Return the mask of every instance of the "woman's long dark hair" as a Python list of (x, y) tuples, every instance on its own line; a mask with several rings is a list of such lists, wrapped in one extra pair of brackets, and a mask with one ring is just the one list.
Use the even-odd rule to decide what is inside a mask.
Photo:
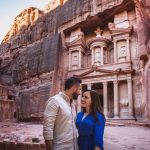
[[(105, 117), (103, 113), (103, 109), (101, 105), (100, 99), (98, 93), (94, 90), (87, 90), (82, 93), (89, 92), (90, 93), (91, 99), (91, 106), (90, 110), (91, 108), (91, 113), (94, 117), (96, 120), (97, 122), (98, 120), (97, 112), (98, 114), (98, 112), (102, 114), (105, 120)], [(81, 111), (86, 112), (86, 109), (84, 108), (81, 109), (83, 110)]]

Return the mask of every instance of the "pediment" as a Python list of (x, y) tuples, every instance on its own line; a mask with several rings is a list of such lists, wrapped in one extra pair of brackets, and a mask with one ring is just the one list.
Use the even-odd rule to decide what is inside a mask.
[(85, 41), (83, 37), (79, 37), (81, 38), (74, 39), (74, 40), (70, 42), (66, 42), (66, 44), (68, 48), (73, 47), (80, 45), (83, 47), (86, 47), (86, 45)]
[(102, 69), (96, 68), (92, 68), (87, 71), (83, 73), (78, 75), (78, 76), (82, 78), (89, 77), (98, 76), (102, 76), (107, 75), (105, 76), (110, 75), (111, 75), (116, 72), (113, 72), (115, 71)]
[(111, 29), (111, 31), (113, 35), (124, 34), (130, 34), (132, 32), (133, 28), (131, 27), (127, 28), (115, 28)]

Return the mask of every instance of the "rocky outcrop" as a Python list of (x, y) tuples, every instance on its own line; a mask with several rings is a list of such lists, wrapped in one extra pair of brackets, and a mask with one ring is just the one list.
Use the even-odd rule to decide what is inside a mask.
[(142, 105), (144, 118), (148, 118), (146, 119), (150, 121), (150, 84), (150, 78), (149, 74), (150, 70), (149, 67), (150, 69), (150, 1), (148, 0), (135, 0), (137, 17), (137, 27), (136, 27), (138, 38), (138, 49), (140, 60), (141, 67), (140, 68), (140, 83), (142, 86), (142, 91), (144, 96), (142, 98)]
[(35, 44), (31, 46), (29, 46), (23, 49), (19, 49), (19, 51), (12, 56), (10, 63), (3, 67), (2, 71), (1, 71), (3, 80), (6, 80), (6, 77), (12, 77), (11, 81), (10, 86), (14, 86), (15, 89), (19, 89), (16, 91), (17, 109), (18, 114), (17, 115), (19, 119), (26, 118), (30, 118), (31, 116), (38, 117), (38, 112), (40, 112), (44, 110), (45, 103), (48, 99), (50, 94), (51, 82), (52, 82), (54, 66), (58, 50), (59, 33), (55, 35), (50, 37), (48, 37)]
[(38, 18), (42, 16), (44, 14), (42, 10), (41, 12), (39, 9), (32, 7), (27, 9), (26, 9), (19, 14), (15, 19), (13, 24), (10, 30), (5, 37), (2, 42), (4, 43), (9, 41), (10, 43), (11, 41), (11, 39), (16, 38), (18, 37), (16, 36), (23, 32), (25, 33), (26, 32), (29, 30), (30, 30), (30, 28)]
[(140, 56), (145, 55), (150, 53), (150, 29), (149, 31), (150, 27), (150, 1), (148, 0), (135, 0), (136, 7), (137, 17), (137, 27), (139, 43), (138, 43), (140, 51), (139, 52)]

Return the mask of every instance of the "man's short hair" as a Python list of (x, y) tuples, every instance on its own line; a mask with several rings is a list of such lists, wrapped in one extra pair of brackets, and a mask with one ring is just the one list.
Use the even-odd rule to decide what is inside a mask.
[(71, 88), (75, 85), (80, 85), (81, 84), (81, 80), (79, 78), (75, 77), (71, 77), (67, 79), (66, 78), (65, 85), (65, 90), (67, 90)]

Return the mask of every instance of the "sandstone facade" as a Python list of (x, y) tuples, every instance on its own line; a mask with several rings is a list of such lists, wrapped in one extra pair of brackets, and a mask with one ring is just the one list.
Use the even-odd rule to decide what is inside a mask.
[(16, 113), (18, 119), (41, 118), (44, 106), (50, 95), (53, 95), (63, 89), (64, 80), (69, 76), (76, 75), (82, 79), (82, 90), (92, 88), (98, 91), (103, 106), (104, 112), (107, 118), (113, 119), (117, 118), (124, 119), (150, 120), (150, 97), (149, 92), (150, 88), (149, 67), (149, 53), (150, 35), (148, 31), (150, 22), (149, 9), (149, 1), (144, 1), (122, 0), (68, 0), (64, 1), (56, 1), (49, 4), (45, 10), (39, 10), (35, 8), (31, 8), (24, 10), (21, 14), (17, 16), (11, 30), (7, 34), (0, 47), (0, 60), (1, 84), (5, 84), (8, 89), (13, 91), (13, 97), (16, 104)]

